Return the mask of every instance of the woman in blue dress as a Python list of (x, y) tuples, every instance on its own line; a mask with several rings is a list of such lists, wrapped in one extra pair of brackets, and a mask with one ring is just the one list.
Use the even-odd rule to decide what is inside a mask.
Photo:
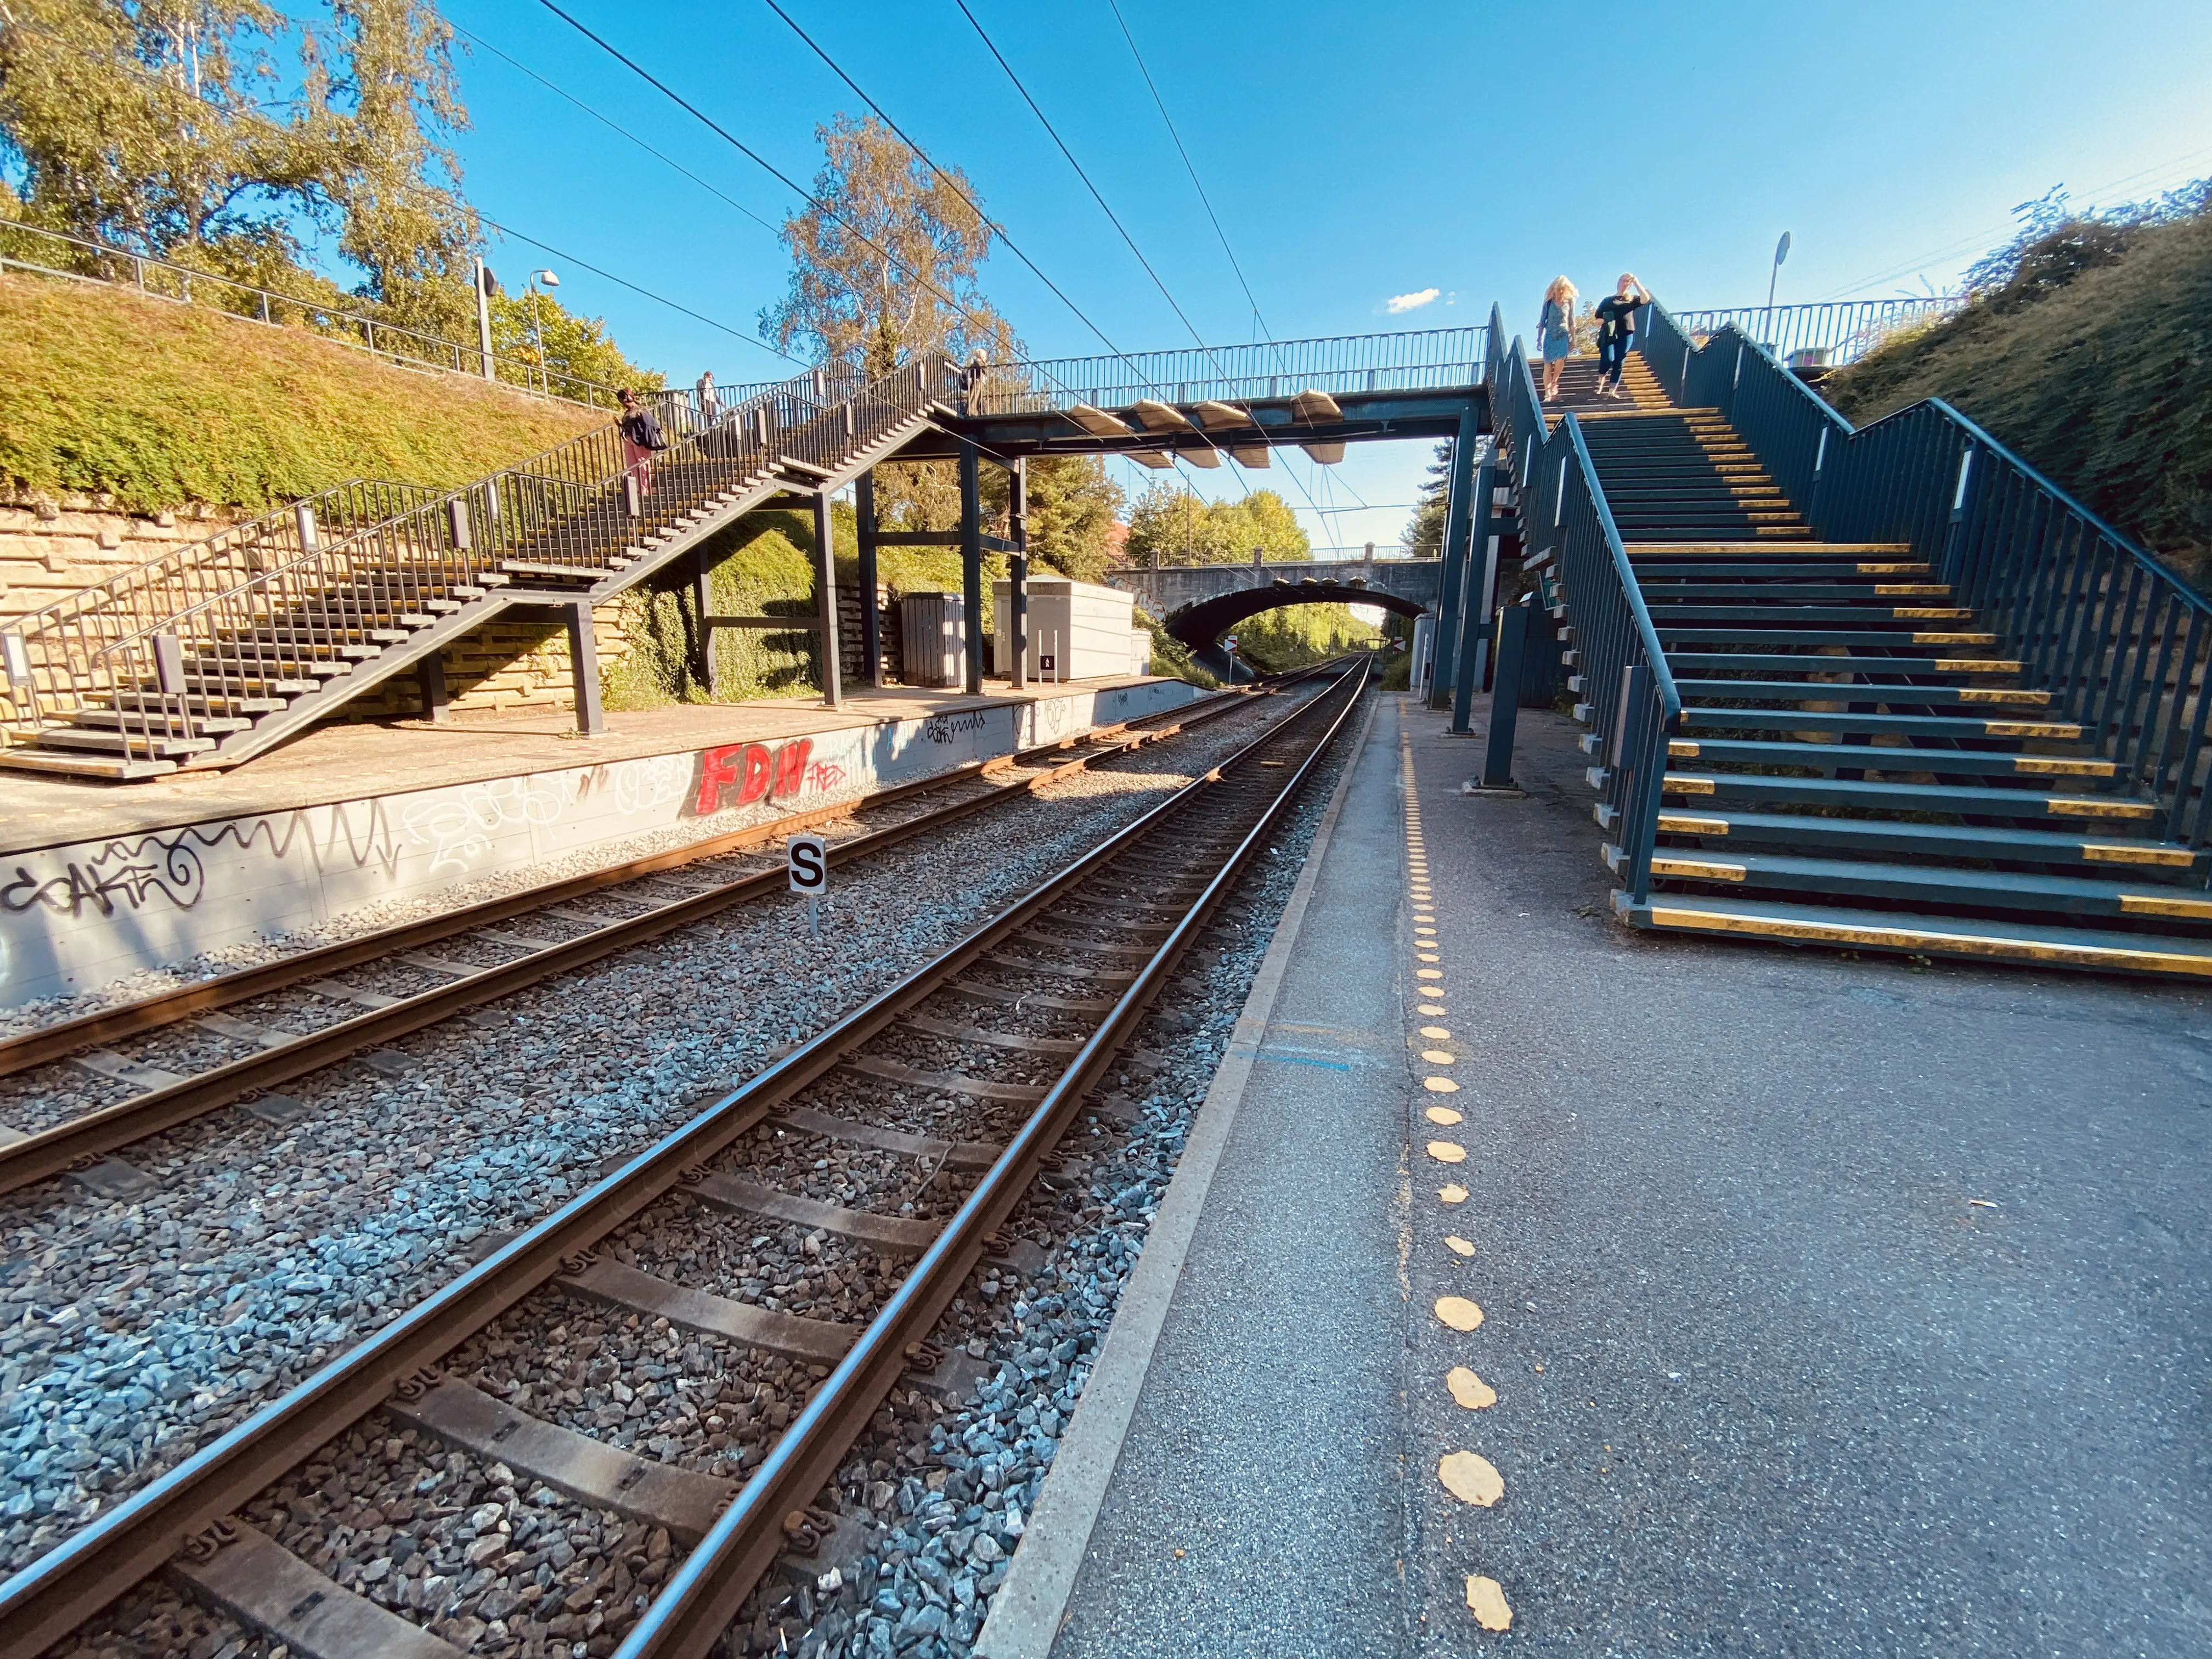
[(1556, 277), (1546, 291), (1538, 328), (1539, 351), (1543, 365), (1542, 398), (1548, 403), (1557, 398), (1565, 361), (1573, 350), (1573, 326), (1577, 290), (1565, 275)]

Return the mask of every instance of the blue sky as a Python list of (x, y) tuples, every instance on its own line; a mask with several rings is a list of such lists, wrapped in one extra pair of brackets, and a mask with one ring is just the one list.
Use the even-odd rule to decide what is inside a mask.
[[(1676, 309), (1762, 301), (1777, 235), (1793, 233), (1778, 298), (1802, 301), (1941, 289), (2008, 229), (2013, 205), (2063, 182), (2079, 201), (2111, 204), (2212, 173), (2212, 6), (2185, 0), (1990, 3), (1690, 4), (1605, 9), (1497, 3), (1367, 6), (1119, 0), (1274, 338), (1475, 324), (1500, 299), (1510, 327), (1528, 329), (1544, 283), (1563, 270), (1589, 292), (1627, 268)], [(591, 274), (582, 259), (744, 334), (785, 286), (786, 257), (772, 232), (616, 135), (485, 49), (460, 60), (472, 129), (459, 137), (468, 191), (489, 216), (568, 256), (508, 240), (492, 257), (504, 279), (550, 264), (570, 306), (608, 319), (629, 354), (686, 380), (708, 365), (725, 380), (775, 377), (788, 367), (757, 347)], [(939, 163), (965, 169), (988, 210), (1121, 350), (1189, 346), (1192, 338), (950, 0), (784, 0), (796, 19)], [(1255, 338), (1255, 319), (1105, 0), (969, 0), (969, 4), (1208, 343)], [(760, 0), (639, 8), (566, 0), (564, 6), (802, 183), (820, 164), (814, 127), (858, 101)], [(792, 208), (793, 193), (532, 0), (447, 0), (455, 23), (665, 150), (771, 225)], [(1372, 445), (1332, 470), (1292, 462), (1247, 482), (1284, 489), (1318, 544), (1394, 544), (1428, 455), (1418, 446)], [(986, 289), (1036, 356), (1089, 354), (1107, 348), (1019, 263), (1001, 254), (986, 270)], [(1195, 480), (1201, 493), (1237, 493), (1229, 468)], [(1394, 315), (1389, 300), (1434, 289), (1435, 299)]]

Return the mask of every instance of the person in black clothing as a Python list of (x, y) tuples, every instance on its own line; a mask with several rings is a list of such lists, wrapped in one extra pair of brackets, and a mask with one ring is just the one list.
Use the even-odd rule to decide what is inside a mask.
[(1625, 358), (1634, 337), (1634, 312), (1651, 301), (1632, 274), (1624, 272), (1619, 279), (1615, 293), (1598, 304), (1595, 313), (1600, 325), (1599, 339), (1600, 373), (1598, 395), (1620, 398), (1620, 380)]
[(653, 454), (670, 447), (655, 415), (627, 388), (618, 393), (623, 412), (618, 423), (623, 440), (627, 474), (638, 479), (640, 495), (649, 493), (652, 487), (652, 469)]

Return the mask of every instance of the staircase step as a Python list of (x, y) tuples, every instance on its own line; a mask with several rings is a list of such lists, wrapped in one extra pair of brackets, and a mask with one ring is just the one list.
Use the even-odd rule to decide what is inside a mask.
[(0, 748), (0, 767), (55, 775), (132, 781), (173, 773), (179, 769), (176, 761), (75, 755), (15, 744)]
[(1839, 561), (1811, 556), (1799, 547), (1788, 550), (1781, 557), (1705, 562), (1653, 560), (1647, 544), (1638, 544), (1631, 563), (1640, 582), (1706, 581), (1851, 581), (1857, 578), (1905, 582), (1924, 580), (1930, 574), (1930, 566), (1910, 562)]
[(514, 560), (502, 560), (501, 570), (510, 575), (521, 575), (541, 579), (551, 578), (592, 584), (635, 561), (631, 559), (611, 560), (601, 566), (591, 567)]
[[(126, 731), (137, 735), (153, 730), (165, 730), (174, 735), (185, 735), (185, 723), (183, 718), (153, 709), (143, 711), (85, 708), (71, 715), (72, 729), (89, 731)], [(249, 728), (254, 720), (234, 716), (195, 715), (189, 722), (192, 733), (225, 734)]]
[(1686, 708), (1680, 720), (1685, 732), (1778, 730), (1954, 738), (2008, 738), (2056, 741), (2080, 741), (2083, 729), (2072, 722), (1984, 719), (1960, 716), (1730, 708)]
[(1759, 629), (1690, 628), (1661, 623), (1655, 617), (1655, 629), (1663, 647), (1686, 644), (1707, 644), (1734, 647), (1784, 643), (1811, 648), (1821, 647), (1882, 647), (1906, 645), (1925, 647), (1996, 647), (1999, 636), (1992, 632), (1923, 629), (1852, 629), (1826, 626), (1796, 629), (1776, 627)]
[(1843, 672), (1905, 674), (2019, 675), (2024, 664), (2014, 659), (1892, 655), (1873, 650), (1838, 655), (1812, 652), (1763, 653), (1739, 652), (1669, 652), (1667, 663), (1679, 682), (1686, 678), (1704, 678), (1714, 670), (1782, 673)]
[(2032, 925), (2023, 919), (1991, 922), (1936, 915), (1779, 903), (1731, 896), (1656, 895), (1642, 905), (1616, 892), (1615, 912), (1632, 926), (1650, 929), (1933, 956), (2166, 976), (2212, 979), (2212, 943), (2159, 935)]
[(160, 737), (143, 738), (133, 735), (64, 728), (50, 729), (40, 735), (42, 747), (122, 755), (155, 759), (179, 759), (211, 750), (217, 746), (214, 739), (203, 738)]
[(1693, 801), (1740, 799), (1881, 812), (1931, 812), (1990, 817), (2051, 818), (2150, 826), (2161, 816), (2161, 809), (2152, 803), (2111, 793), (2058, 793), (2039, 789), (1869, 781), (1670, 769), (1663, 777), (1664, 793)]
[[(1759, 854), (1719, 854), (1662, 849), (1653, 855), (1654, 878), (1740, 884), (1747, 890), (1762, 888), (1977, 908), (2033, 909), (2104, 918), (2134, 916), (2212, 921), (2212, 895), (2197, 889), (2162, 888), (2148, 884), (2124, 884), (2072, 877)], [(1618, 869), (1622, 862), (1618, 848), (1607, 848), (1607, 862)]]
[(1971, 775), (2009, 775), (2040, 779), (2063, 777), (2107, 781), (2118, 777), (2117, 764), (2105, 759), (2020, 753), (2003, 750), (1839, 744), (1741, 739), (1673, 738), (1668, 744), (1670, 762), (1700, 762), (1707, 765), (1783, 765)]
[(2066, 832), (1980, 825), (1954, 825), (1800, 814), (1711, 812), (1671, 808), (1662, 811), (1658, 828), (1664, 834), (1722, 842), (1729, 846), (1747, 842), (1776, 843), (1796, 848), (1862, 848), (1892, 854), (1911, 853), (1960, 859), (2118, 866), (2201, 877), (2212, 864), (2206, 852), (2171, 842), (2146, 840), (2087, 838)]
[[(2046, 708), (2054, 695), (2048, 691), (2014, 689), (1872, 683), (1862, 679), (1846, 683), (1735, 679), (1676, 679), (1677, 691), (1685, 697), (1739, 698), (1787, 702), (1838, 702), (1936, 706), (1983, 704)], [(1839, 662), (1840, 659), (1813, 659), (1816, 663)]]
[(1656, 625), (1678, 626), (1734, 622), (1742, 624), (1798, 625), (1809, 629), (1874, 628), (1886, 623), (1971, 623), (1975, 619), (1972, 611), (1953, 606), (1849, 605), (1814, 606), (1745, 605), (1735, 606), (1668, 603), (1663, 595), (1647, 592), (1644, 598)]
[(1686, 580), (1643, 580), (1638, 584), (1648, 605), (1715, 600), (1755, 600), (1762, 608), (1779, 601), (1820, 601), (1863, 605), (1873, 599), (1903, 599), (1929, 605), (1952, 597), (1949, 585), (1909, 580), (1873, 579), (1865, 580), (1755, 580), (1705, 582)]

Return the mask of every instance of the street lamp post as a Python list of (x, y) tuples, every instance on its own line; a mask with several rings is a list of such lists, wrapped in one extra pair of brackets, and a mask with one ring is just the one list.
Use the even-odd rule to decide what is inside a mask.
[(548, 268), (531, 271), (526, 285), (531, 305), (531, 325), (540, 371), (541, 390), (550, 396), (550, 380), (544, 346), (538, 301), (539, 283), (550, 289), (560, 285), (557, 275)]
[(1765, 310), (1766, 331), (1771, 337), (1767, 343), (1768, 349), (1779, 354), (1779, 341), (1774, 338), (1773, 313), (1775, 297), (1779, 269), (1787, 258), (1792, 245), (1792, 234), (1786, 230), (1781, 236), (1776, 247), (1770, 275), (1770, 291)]

